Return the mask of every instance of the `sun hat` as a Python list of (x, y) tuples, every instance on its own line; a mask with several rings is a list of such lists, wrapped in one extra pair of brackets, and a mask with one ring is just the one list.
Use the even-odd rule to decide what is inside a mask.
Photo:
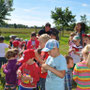
[(57, 48), (55, 47), (59, 48), (59, 42), (58, 41), (54, 39), (51, 39), (47, 41), (44, 48), (41, 50), (47, 52), (53, 49), (53, 48)]

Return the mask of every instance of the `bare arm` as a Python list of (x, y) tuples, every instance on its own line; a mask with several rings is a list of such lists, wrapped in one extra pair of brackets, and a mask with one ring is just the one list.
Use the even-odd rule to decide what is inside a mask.
[(59, 77), (62, 78), (65, 76), (65, 70), (60, 70), (62, 71), (58, 70), (57, 70), (50, 66), (46, 64), (42, 64), (42, 67), (45, 69), (50, 71)]
[(35, 54), (35, 58), (41, 65), (43, 62), (43, 61), (37, 51), (36, 49)]

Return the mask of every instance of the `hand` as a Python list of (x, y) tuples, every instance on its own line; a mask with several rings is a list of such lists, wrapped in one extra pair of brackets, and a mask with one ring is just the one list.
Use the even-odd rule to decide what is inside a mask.
[(72, 51), (75, 51), (75, 48), (72, 48)]
[(21, 70), (18, 70), (17, 73), (17, 75), (20, 75), (21, 74)]
[(41, 69), (41, 73), (46, 73), (48, 71), (46, 69), (42, 68)]
[(48, 70), (49, 66), (50, 65), (44, 64), (40, 65), (43, 66), (41, 67), (45, 69)]
[(1, 68), (4, 69), (6, 68), (7, 64), (4, 64), (4, 66), (3, 64)]
[(17, 65), (21, 62), (17, 61), (16, 65)]

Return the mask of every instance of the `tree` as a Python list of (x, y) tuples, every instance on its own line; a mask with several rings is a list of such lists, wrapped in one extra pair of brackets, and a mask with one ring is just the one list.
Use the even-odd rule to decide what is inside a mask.
[(9, 20), (10, 19), (6, 18), (6, 16), (10, 16), (10, 12), (14, 10), (12, 7), (13, 0), (0, 0), (0, 24), (1, 26), (4, 22), (5, 24), (5, 20)]
[(64, 32), (64, 28), (68, 26), (72, 23), (75, 23), (75, 15), (72, 15), (72, 13), (69, 9), (68, 7), (64, 10), (61, 9), (63, 8), (55, 8), (55, 11), (51, 11), (51, 18), (53, 19), (56, 26), (57, 27), (59, 28), (57, 29), (63, 28), (63, 32)]
[(80, 16), (81, 17), (80, 21), (86, 24), (87, 24), (87, 18), (85, 14)]

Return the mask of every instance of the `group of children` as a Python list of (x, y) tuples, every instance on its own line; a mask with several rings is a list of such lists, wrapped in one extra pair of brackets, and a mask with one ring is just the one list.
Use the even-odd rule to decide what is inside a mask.
[[(72, 78), (77, 84), (77, 90), (81, 90), (85, 89), (86, 90), (90, 90), (90, 35), (82, 34), (82, 37), (78, 35), (80, 34), (81, 35), (79, 30), (77, 30), (77, 33), (71, 33), (69, 41), (69, 53), (65, 57), (60, 53), (59, 48), (59, 43), (56, 38), (51, 36), (47, 34), (44, 34), (38, 37), (35, 36), (37, 35), (33, 32), (31, 35), (31, 39), (27, 42), (23, 41), (22, 42), (18, 39), (17, 38), (13, 40), (10, 41), (11, 47), (3, 42), (4, 41), (4, 37), (0, 36), (0, 64), (2, 67), (4, 74), (5, 72), (6, 78), (5, 76), (6, 81), (5, 86), (5, 90), (16, 90), (16, 86), (19, 90), (60, 90), (72, 90)], [(1, 58), (7, 59), (8, 61), (7, 63), (3, 62), (4, 64), (2, 66), (2, 60), (3, 61), (5, 61)], [(5, 54), (5, 48), (9, 48), (8, 47), (10, 48)], [(79, 27), (78, 25), (77, 29)], [(82, 42), (81, 39), (81, 37), (82, 38)], [(23, 49), (22, 47), (23, 45)], [(2, 53), (1, 51), (2, 49)], [(73, 75), (72, 73), (73, 71)]]
[[(73, 64), (72, 68), (70, 67), (73, 73), (73, 80), (76, 82), (77, 86), (77, 90), (90, 90), (90, 34), (85, 34), (85, 25), (82, 23), (78, 23), (75, 27), (76, 32), (72, 33), (71, 34), (69, 40), (69, 57), (71, 57), (73, 61), (74, 66)], [(69, 82), (68, 87), (70, 84)], [(69, 90), (71, 90), (70, 88)]]

